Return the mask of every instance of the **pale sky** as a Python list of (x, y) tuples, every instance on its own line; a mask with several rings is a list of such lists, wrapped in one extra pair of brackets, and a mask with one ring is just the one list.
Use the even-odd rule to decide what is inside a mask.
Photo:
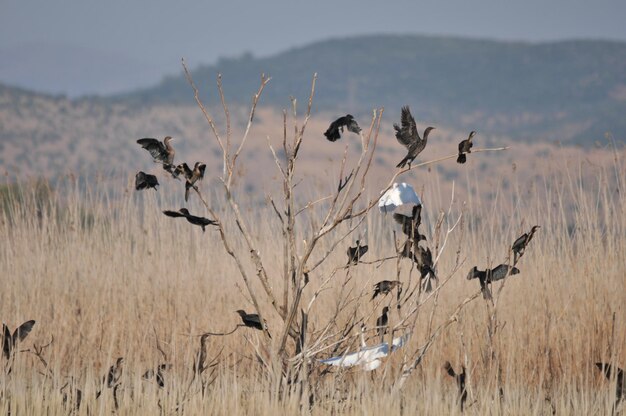
[(164, 75), (180, 72), (180, 57), (185, 57), (191, 66), (214, 62), (220, 56), (236, 56), (248, 51), (257, 56), (265, 56), (328, 38), (374, 33), (437, 34), (509, 40), (540, 41), (571, 39), (609, 39), (626, 41), (626, 1), (540, 0), (509, 1), (501, 0), (440, 0), (383, 2), (379, 0), (318, 0), (306, 2), (294, 0), (240, 1), (234, 0), (221, 2), (193, 0), (181, 1), (163, 0), (105, 1), (65, 0), (60, 1), (40, 0), (12, 1), (0, 0), (0, 82), (51, 92), (78, 95), (88, 93), (110, 93), (155, 83)]

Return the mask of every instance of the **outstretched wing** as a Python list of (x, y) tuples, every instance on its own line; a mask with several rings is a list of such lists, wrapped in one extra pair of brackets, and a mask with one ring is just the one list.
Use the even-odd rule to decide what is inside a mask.
[(357, 134), (361, 132), (361, 129), (355, 119), (350, 119), (346, 126), (349, 131)]
[(158, 140), (153, 138), (143, 138), (136, 141), (140, 145), (149, 152), (154, 159), (161, 162), (167, 162), (168, 158), (167, 150), (164, 144)]
[(176, 211), (166, 210), (162, 212), (167, 216), (172, 217), (186, 217), (186, 215)]
[(20, 325), (14, 332), (12, 337), (13, 345), (24, 340), (28, 335), (31, 331), (33, 327), (35, 324), (35, 320), (29, 320)]
[(12, 345), (12, 337), (9, 329), (3, 322), (3, 331), (2, 335), (3, 339), (2, 348), (3, 346), (3, 354), (7, 359), (11, 357), (10, 356)]
[(408, 106), (403, 106), (401, 113), (401, 127), (394, 123), (394, 127), (396, 131), (396, 137), (399, 143), (403, 145), (408, 148), (417, 141), (421, 140), (418, 133), (415, 120), (411, 114)]

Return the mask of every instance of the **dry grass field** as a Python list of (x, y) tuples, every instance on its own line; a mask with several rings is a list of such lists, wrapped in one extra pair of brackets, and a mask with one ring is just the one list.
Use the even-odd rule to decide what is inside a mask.
[[(245, 178), (260, 176), (244, 146), (241, 165), (236, 165), (231, 190), (239, 211), (235, 213), (221, 183), (212, 176), (199, 186), (210, 213), (195, 194), (187, 205), (192, 213), (220, 219), (221, 227), (208, 227), (205, 232), (181, 219), (166, 218), (160, 211), (183, 207), (183, 184), (161, 174), (159, 191), (133, 191), (133, 174), (92, 179), (86, 184), (71, 176), (53, 185), (42, 183), (4, 187), (0, 216), (0, 317), (12, 330), (27, 319), (37, 321), (31, 332), (0, 365), (0, 412), (13, 415), (30, 414), (288, 414), (459, 414), (456, 382), (443, 370), (445, 361), (467, 372), (466, 414), (611, 414), (615, 396), (615, 380), (606, 380), (593, 364), (598, 361), (626, 366), (626, 170), (621, 149), (598, 165), (582, 159), (556, 165), (548, 158), (538, 159), (534, 169), (509, 169), (499, 178), (483, 178), (475, 165), (454, 183), (438, 170), (419, 166), (400, 178), (413, 182), (424, 203), (422, 231), (437, 260), (438, 283), (430, 294), (420, 289), (419, 274), (408, 259), (396, 259), (396, 244), (402, 244), (402, 233), (391, 217), (372, 209), (362, 216), (343, 221), (318, 240), (309, 257), (303, 260), (332, 203), (328, 200), (319, 201), (295, 217), (292, 243), (285, 244), (282, 224), (267, 196), (271, 194), (283, 221), (289, 217), (279, 181), (255, 193), (247, 192)], [(383, 360), (382, 366), (369, 373), (358, 367), (329, 369), (317, 360), (358, 348), (360, 323), (368, 325), (367, 345), (380, 342), (373, 328), (384, 305), (390, 305), (389, 323), (399, 334), (410, 333), (408, 343)], [(474, 264), (482, 269), (510, 261), (509, 249), (515, 238), (537, 223), (542, 226), (517, 265), (522, 272), (492, 285), (493, 303), (482, 298), (478, 281), (465, 279)], [(334, 170), (314, 178), (296, 171), (292, 186), (296, 210), (337, 190), (339, 159)], [(380, 192), (380, 177), (375, 177), (358, 192), (362, 170), (342, 192), (356, 196), (355, 213)], [(303, 355), (296, 352), (296, 340), (287, 335), (284, 314), (294, 305), (298, 286), (302, 289), (292, 328), (297, 334), (302, 329), (301, 309), (308, 311)], [(260, 331), (239, 326), (238, 308), (255, 313), (255, 299), (273, 338)], [(371, 300), (373, 283), (398, 278), (404, 283), (401, 303), (393, 294)], [(346, 249), (359, 239), (370, 247), (362, 263), (346, 269)], [(293, 253), (298, 279), (307, 271), (308, 284), (292, 283), (284, 253)], [(107, 374), (118, 357), (123, 357), (120, 380), (108, 387)], [(512, 150), (471, 154), (472, 160), (510, 157)], [(155, 377), (144, 379), (144, 373), (166, 363), (161, 389)], [(262, 261), (267, 286), (263, 282), (251, 246)], [(219, 230), (223, 232), (235, 257), (228, 255)], [(202, 354), (205, 370), (197, 371), (196, 364)], [(266, 287), (279, 299), (274, 308)], [(478, 198), (487, 187), (490, 198)], [(240, 231), (243, 219), (248, 242)], [(285, 294), (289, 307), (282, 310)]]

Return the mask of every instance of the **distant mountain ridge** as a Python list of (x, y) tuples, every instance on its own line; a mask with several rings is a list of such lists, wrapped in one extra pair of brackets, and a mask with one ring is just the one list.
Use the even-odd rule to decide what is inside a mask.
[[(232, 102), (247, 103), (257, 87), (261, 72), (270, 75), (272, 80), (264, 92), (262, 103), (287, 108), (291, 95), (303, 102), (308, 96), (312, 74), (318, 73), (314, 110), (338, 113), (364, 114), (383, 105), (390, 117), (396, 117), (402, 104), (410, 104), (419, 123), (434, 123), (469, 129), (478, 129), (526, 140), (559, 140), (587, 144), (602, 140), (606, 131), (611, 131), (618, 139), (626, 137), (626, 42), (590, 40), (531, 43), (410, 35), (372, 35), (328, 40), (293, 49), (268, 57), (256, 58), (249, 54), (236, 58), (220, 59), (215, 65), (201, 66), (191, 71), (206, 103), (219, 103), (215, 82), (217, 73), (222, 73), (227, 99)], [(138, 104), (169, 103), (193, 103), (193, 93), (182, 74), (168, 77), (156, 86), (115, 96), (110, 99)]]

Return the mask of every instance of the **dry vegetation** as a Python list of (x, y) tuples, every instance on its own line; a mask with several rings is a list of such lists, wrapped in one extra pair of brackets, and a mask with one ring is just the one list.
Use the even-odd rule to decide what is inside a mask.
[[(297, 169), (297, 162), (316, 148), (303, 140), (308, 117), (293, 118), (288, 112), (285, 137), (270, 141), (275, 151), (284, 146), (278, 183), (267, 187), (271, 199), (245, 193), (247, 176), (260, 176), (242, 146), (240, 162), (234, 159), (240, 144), (224, 126), (217, 126), (226, 153), (220, 180), (207, 181), (199, 188), (208, 208), (194, 194), (189, 211), (219, 219), (221, 227), (204, 232), (186, 222), (167, 219), (160, 211), (182, 207), (183, 184), (163, 178), (160, 190), (134, 193), (130, 179), (122, 186), (112, 178), (97, 178), (83, 187), (72, 176), (45, 193), (40, 186), (6, 187), (0, 229), (1, 288), (0, 317), (12, 328), (31, 318), (37, 323), (9, 360), (1, 358), (0, 412), (15, 414), (107, 414), (114, 410), (121, 414), (450, 414), (458, 413), (456, 385), (443, 368), (445, 361), (467, 369), (468, 414), (610, 414), (615, 390), (593, 365), (595, 361), (626, 364), (626, 226), (623, 151), (604, 167), (581, 163), (507, 172), (508, 185), (484, 180), (474, 168), (452, 187), (443, 172), (418, 165), (398, 178), (414, 183), (424, 202), (424, 229), (437, 260), (439, 284), (431, 294), (419, 289), (417, 273), (409, 260), (396, 261), (396, 246), (403, 242), (393, 218), (368, 207), (397, 172), (389, 170), (381, 185), (368, 167), (375, 154), (381, 112), (376, 112), (364, 132), (356, 155), (346, 149), (346, 168), (340, 170), (341, 158), (324, 179), (312, 179)], [(336, 344), (340, 353), (359, 346), (358, 327), (363, 321), (372, 329), (383, 305), (391, 305), (390, 326), (411, 334), (407, 345), (390, 355), (376, 371), (328, 368), (316, 360), (329, 357)], [(489, 267), (508, 261), (511, 241), (535, 224), (543, 226), (518, 264), (522, 273), (493, 285), (494, 303), (482, 299), (477, 282), (464, 279), (471, 266)], [(398, 276), (406, 285), (399, 309), (395, 294), (371, 301), (373, 283)], [(272, 338), (263, 332), (241, 327), (237, 309), (260, 312), (267, 321)], [(345, 269), (345, 251), (358, 237), (371, 247), (361, 264)], [(164, 388), (141, 376), (164, 363), (172, 366), (162, 372)], [(124, 358), (119, 382), (107, 383), (106, 374), (119, 356)], [(339, 193), (336, 185), (354, 168), (356, 173)], [(493, 195), (488, 199), (471, 196), (484, 187)], [(303, 355), (295, 351), (300, 334), (304, 333)], [(489, 157), (487, 153), (471, 153), (470, 162)], [(307, 312), (308, 324), (303, 330), (301, 311)], [(372, 330), (367, 344), (379, 342)], [(75, 409), (78, 390), (82, 405)], [(512, 150), (495, 154), (506, 158)]]

